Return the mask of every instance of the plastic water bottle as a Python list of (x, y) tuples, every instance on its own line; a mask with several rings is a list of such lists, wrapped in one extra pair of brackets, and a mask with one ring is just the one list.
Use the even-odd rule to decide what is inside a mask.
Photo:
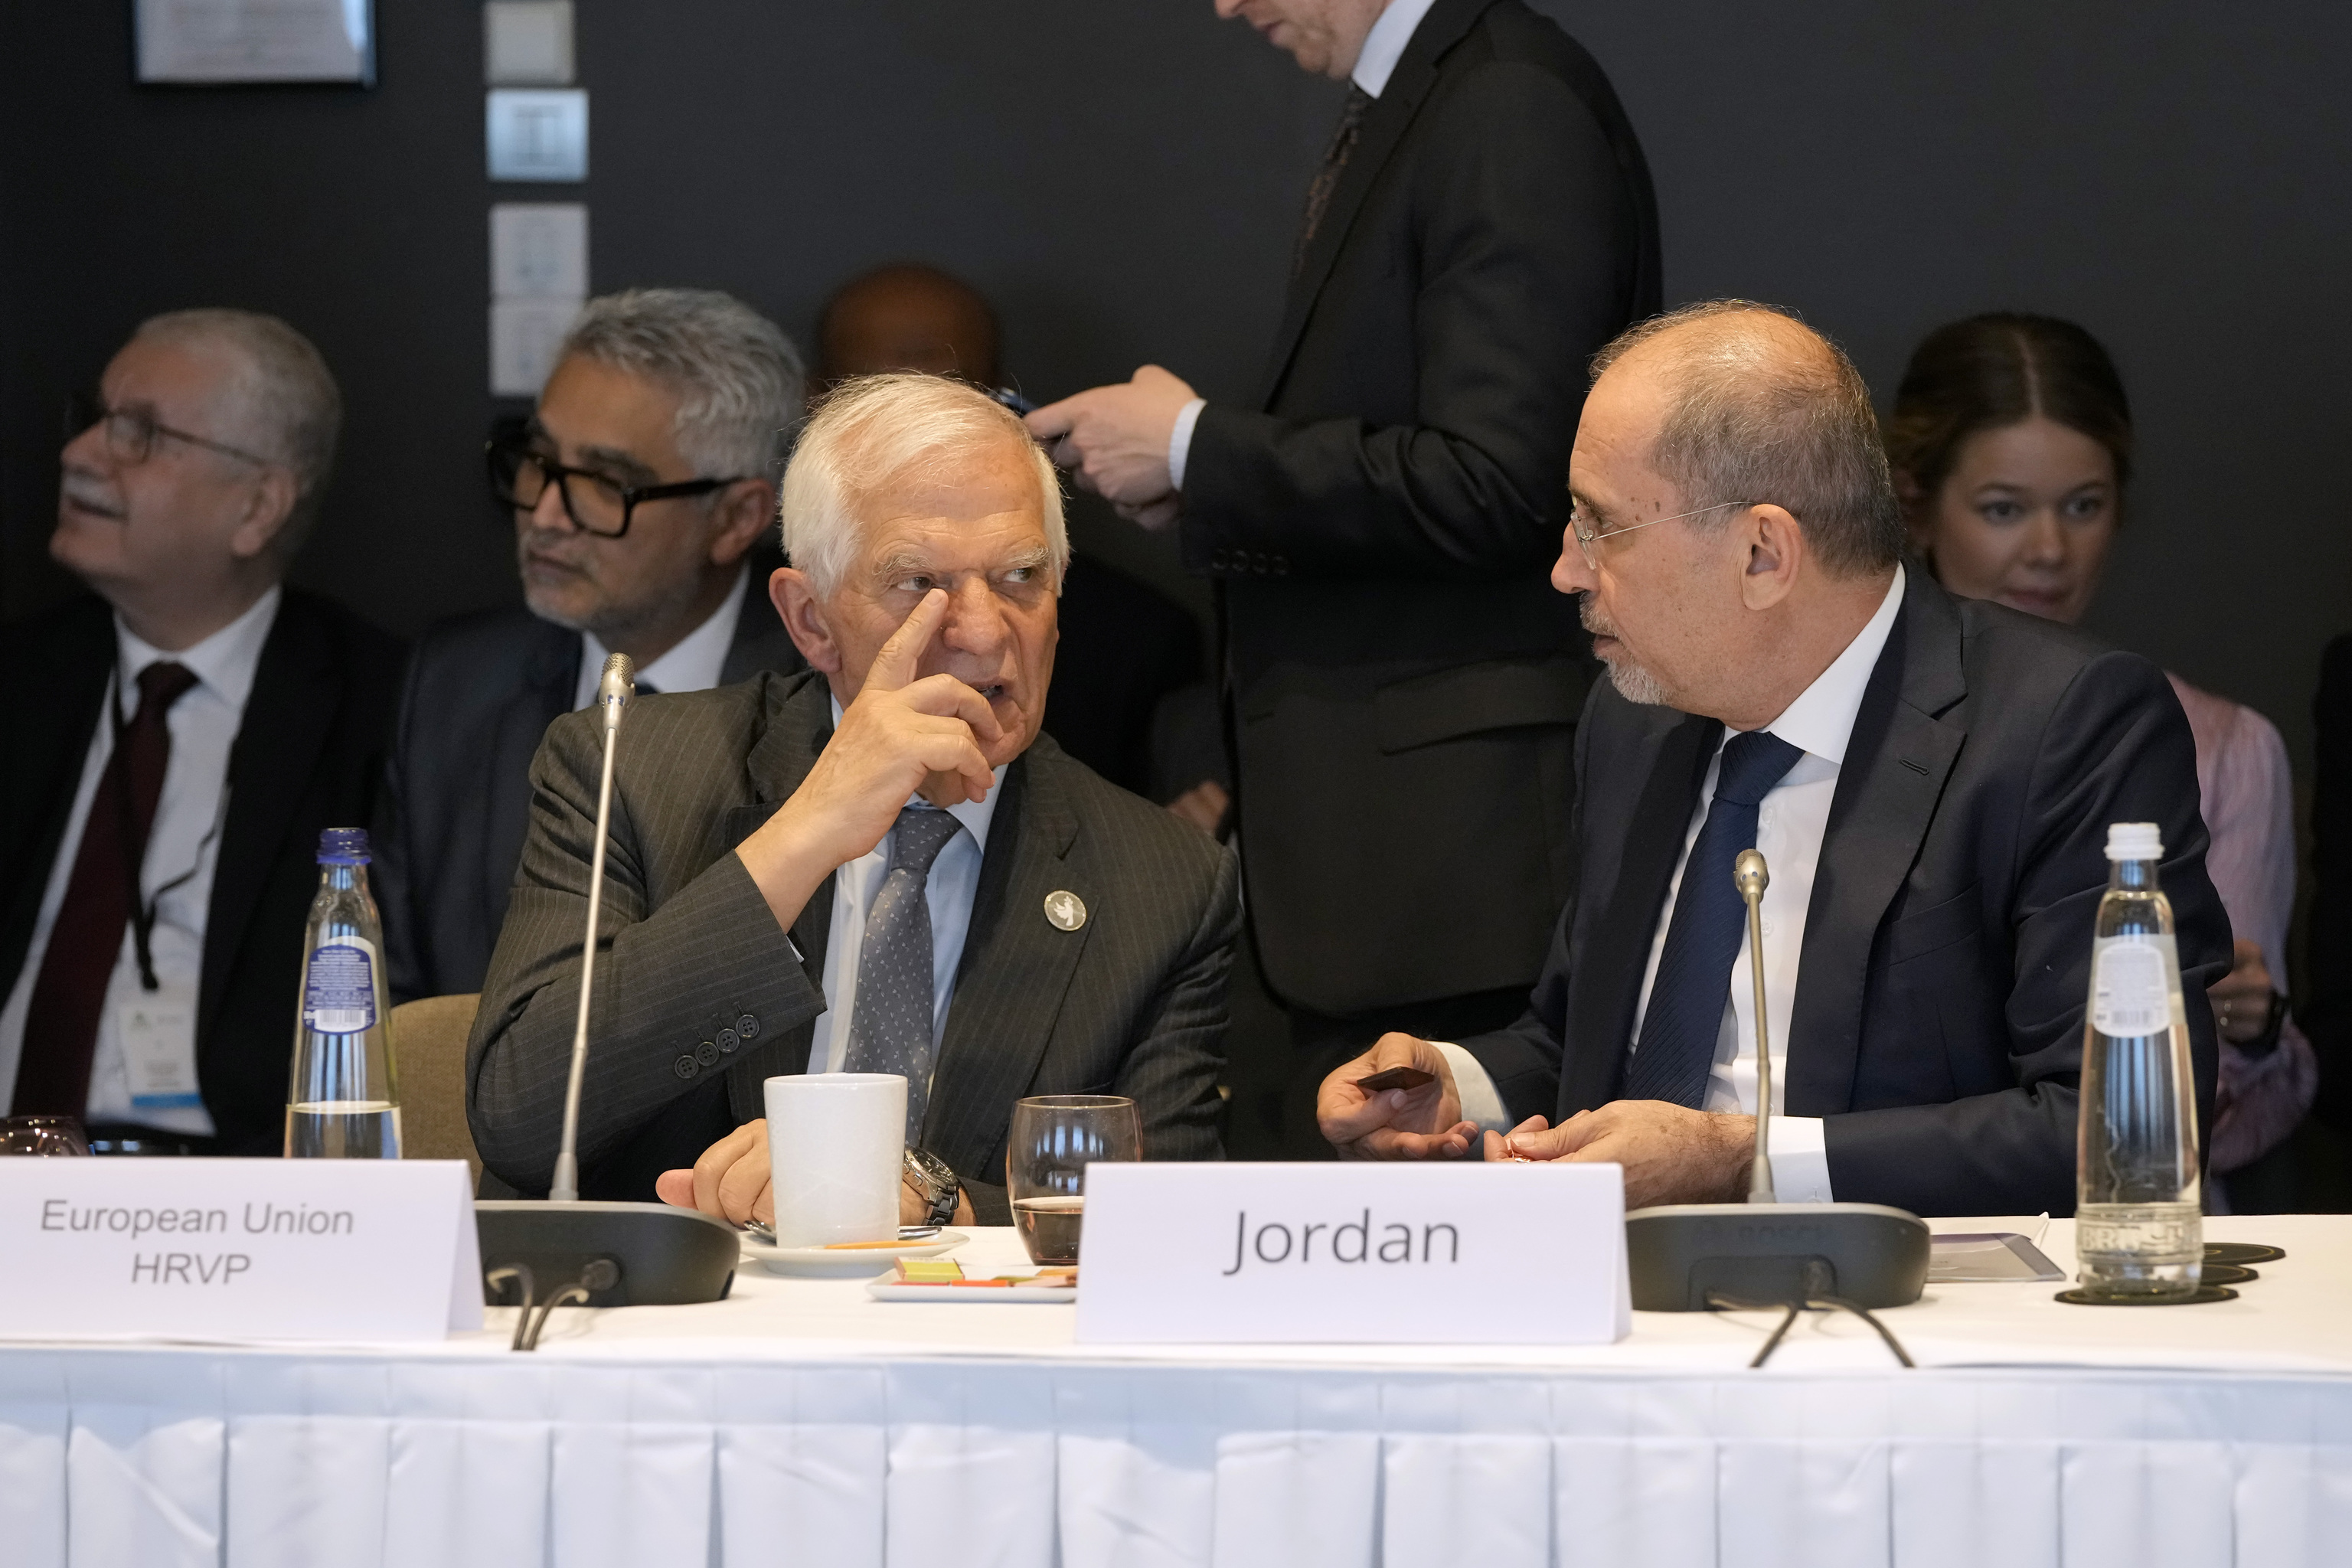
[(318, 857), (321, 879), (309, 917), (287, 1116), (285, 1153), (289, 1157), (398, 1158), (400, 1152), (400, 1112), (387, 1033), (381, 921), (365, 880), (370, 844), (364, 828), (329, 828), (321, 833)]
[(2202, 1257), (2200, 1175), (2188, 1028), (2171, 908), (2157, 883), (2162, 847), (2158, 824), (2111, 824), (2106, 852), (2111, 864), (2110, 883), (2097, 911), (2080, 1093), (2076, 1230), (2080, 1288), (2094, 1293), (2158, 1297), (2190, 1295), (2200, 1289)]

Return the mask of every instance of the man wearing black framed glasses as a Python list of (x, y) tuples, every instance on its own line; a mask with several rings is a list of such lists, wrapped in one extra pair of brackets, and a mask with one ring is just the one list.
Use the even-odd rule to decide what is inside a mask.
[(625, 652), (638, 665), (638, 690), (686, 692), (801, 666), (750, 557), (775, 514), (775, 484), (786, 433), (801, 413), (803, 374), (798, 353), (776, 326), (741, 302), (717, 291), (646, 289), (593, 300), (574, 324), (530, 419), (507, 421), (487, 446), (488, 485), (497, 526), (512, 531), (525, 605), (462, 616), (429, 630), (411, 661), (376, 862), (394, 995), (400, 999), (478, 991), (494, 947), (529, 819), (529, 763), (551, 721), (590, 701), (606, 655)]
[(401, 645), (337, 605), (281, 584), (289, 564), (319, 516), (341, 426), (341, 396), (319, 351), (284, 321), (244, 310), (183, 310), (145, 321), (107, 367), (101, 386), (69, 404), (53, 557), (93, 591), (0, 633), (23, 664), (0, 799), (0, 1095), (15, 1112), (82, 1116), (98, 1148), (121, 1152), (269, 1154), (281, 1151), (290, 1021), (320, 829), (367, 821), (383, 763), (399, 674)]

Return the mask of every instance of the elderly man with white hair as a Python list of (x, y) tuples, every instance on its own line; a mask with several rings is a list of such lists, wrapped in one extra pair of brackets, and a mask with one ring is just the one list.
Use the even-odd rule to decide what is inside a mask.
[[(662, 1197), (739, 1222), (770, 1215), (762, 1080), (804, 1071), (896, 1071), (909, 1079), (906, 1215), (1009, 1222), (1003, 1167), (1013, 1102), (1034, 1093), (1112, 1092), (1138, 1101), (1147, 1159), (1215, 1158), (1227, 973), (1241, 913), (1233, 859), (1202, 834), (1076, 763), (1040, 731), (1056, 647), (1056, 600), (1068, 551), (1055, 471), (1014, 415), (944, 378), (895, 374), (847, 382), (824, 403), (803, 434), (782, 489), (782, 538), (793, 564), (772, 574), (769, 592), (809, 669), (635, 705), (620, 748), (580, 1148), (583, 1196)], [(592, 715), (570, 714), (553, 724), (533, 765), (533, 819), (468, 1053), (468, 1109), (485, 1165), (520, 1192), (546, 1191), (559, 1140), (589, 878), (601, 742)]]
[(70, 405), (51, 556), (90, 590), (3, 632), (21, 668), (0, 802), (0, 1100), (16, 1113), (81, 1117), (95, 1144), (116, 1152), (271, 1154), (282, 1151), (291, 1026), (320, 829), (366, 821), (380, 773), (398, 679), (401, 645), (341, 606), (282, 584), (289, 565), (320, 515), (341, 422), (341, 397), (319, 350), (283, 320), (246, 310), (177, 310), (145, 321), (106, 367), (100, 386)]

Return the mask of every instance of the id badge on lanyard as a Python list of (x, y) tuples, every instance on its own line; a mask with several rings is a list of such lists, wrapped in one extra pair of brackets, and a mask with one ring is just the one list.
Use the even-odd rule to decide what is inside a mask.
[(197, 1083), (195, 1041), (196, 999), (194, 986), (176, 980), (117, 1005), (118, 1035), (133, 1108), (144, 1111), (194, 1108), (204, 1104)]
[[(151, 900), (141, 883), (147, 847), (146, 837), (134, 831), (126, 799), (123, 837), (131, 852), (126, 857), (134, 950), (142, 989), (133, 999), (117, 1005), (117, 1031), (133, 1107), (143, 1111), (196, 1108), (204, 1104), (197, 1082), (195, 1036), (197, 1004), (194, 982), (179, 978), (167, 983), (157, 978), (150, 949), (152, 930), (162, 898), (194, 879), (202, 864), (204, 853), (219, 833), (228, 802), (226, 782), (213, 825), (197, 846), (195, 864), (158, 889)], [(117, 750), (123, 744), (125, 725), (121, 711), (119, 670), (107, 704)]]

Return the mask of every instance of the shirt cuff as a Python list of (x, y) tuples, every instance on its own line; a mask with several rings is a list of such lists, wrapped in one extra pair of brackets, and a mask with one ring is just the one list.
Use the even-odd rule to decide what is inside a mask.
[(1514, 1124), (1490, 1076), (1474, 1055), (1454, 1043), (1432, 1041), (1432, 1045), (1442, 1054), (1453, 1076), (1463, 1120), (1475, 1123), (1482, 1131), (1507, 1134)]
[(1769, 1121), (1769, 1157), (1777, 1201), (1787, 1203), (1826, 1203), (1833, 1201), (1826, 1157), (1823, 1119), (1775, 1116)]
[(1171, 489), (1181, 490), (1183, 485), (1191, 442), (1199, 417), (1205, 405), (1205, 399), (1196, 397), (1185, 404), (1177, 416), (1170, 438), (1167, 457)]

